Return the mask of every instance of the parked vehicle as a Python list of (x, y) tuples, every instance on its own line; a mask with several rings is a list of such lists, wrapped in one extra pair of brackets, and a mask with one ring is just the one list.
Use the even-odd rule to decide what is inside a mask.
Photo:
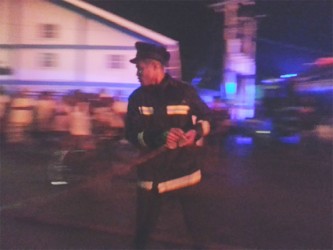
[(331, 58), (321, 58), (307, 65), (304, 71), (290, 78), (277, 80), (274, 82), (270, 82), (265, 86), (266, 90), (263, 101), (267, 116), (272, 119), (274, 132), (278, 136), (285, 136), (294, 134), (306, 130), (310, 131), (314, 130), (319, 123), (323, 120), (333, 117), (333, 57)]

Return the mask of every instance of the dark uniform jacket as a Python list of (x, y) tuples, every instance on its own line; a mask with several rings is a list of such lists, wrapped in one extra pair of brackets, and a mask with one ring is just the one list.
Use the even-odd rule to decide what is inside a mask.
[[(161, 84), (147, 87), (140, 87), (133, 92), (129, 98), (128, 108), (125, 131), (127, 139), (132, 143), (140, 147), (144, 153), (148, 153), (157, 149), (165, 145), (166, 137), (166, 132), (171, 128), (182, 128), (185, 132), (191, 129), (195, 129), (198, 135), (197, 140), (203, 135), (203, 126), (209, 127), (209, 122), (210, 110), (207, 106), (200, 98), (193, 87), (189, 84), (173, 79), (167, 73)], [(201, 179), (199, 146), (194, 145), (189, 147), (179, 147), (175, 149), (167, 149), (155, 157), (145, 162), (141, 166), (137, 166), (139, 182), (139, 186), (148, 190), (155, 188), (161, 193), (196, 184)]]

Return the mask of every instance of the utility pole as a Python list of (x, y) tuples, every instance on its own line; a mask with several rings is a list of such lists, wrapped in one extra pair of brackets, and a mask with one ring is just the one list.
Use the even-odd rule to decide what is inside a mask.
[(223, 64), (221, 72), (223, 75), (220, 87), (221, 98), (227, 101), (230, 105), (231, 115), (233, 119), (239, 119), (252, 118), (254, 115), (255, 85), (256, 63), (255, 64), (257, 22), (254, 13), (243, 15), (240, 12), (241, 9), (245, 10), (255, 4), (255, 0), (220, 0), (220, 2), (209, 5), (217, 12), (224, 13), (223, 35), (224, 45), (224, 51), (222, 56), (223, 60)]

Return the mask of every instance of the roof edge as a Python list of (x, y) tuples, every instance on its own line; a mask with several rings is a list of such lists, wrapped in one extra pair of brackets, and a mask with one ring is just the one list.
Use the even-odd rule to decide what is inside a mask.
[(178, 45), (178, 41), (163, 35), (150, 29), (144, 27), (126, 19), (117, 15), (107, 11), (88, 3), (84, 2), (80, 0), (63, 0), (61, 1), (76, 7), (84, 10), (116, 24), (122, 27), (132, 31), (157, 42), (164, 45)]

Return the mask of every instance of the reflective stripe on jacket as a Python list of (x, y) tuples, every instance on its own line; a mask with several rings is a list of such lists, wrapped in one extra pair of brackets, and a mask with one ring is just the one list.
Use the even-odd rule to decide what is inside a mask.
[[(200, 182), (201, 180), (201, 172), (202, 171), (198, 170), (193, 173), (182, 177), (170, 180), (164, 182), (158, 183), (157, 187), (158, 193), (163, 193), (183, 188), (194, 185)], [(151, 181), (138, 181), (138, 186), (144, 189), (148, 190), (152, 190), (153, 188), (153, 182)]]

